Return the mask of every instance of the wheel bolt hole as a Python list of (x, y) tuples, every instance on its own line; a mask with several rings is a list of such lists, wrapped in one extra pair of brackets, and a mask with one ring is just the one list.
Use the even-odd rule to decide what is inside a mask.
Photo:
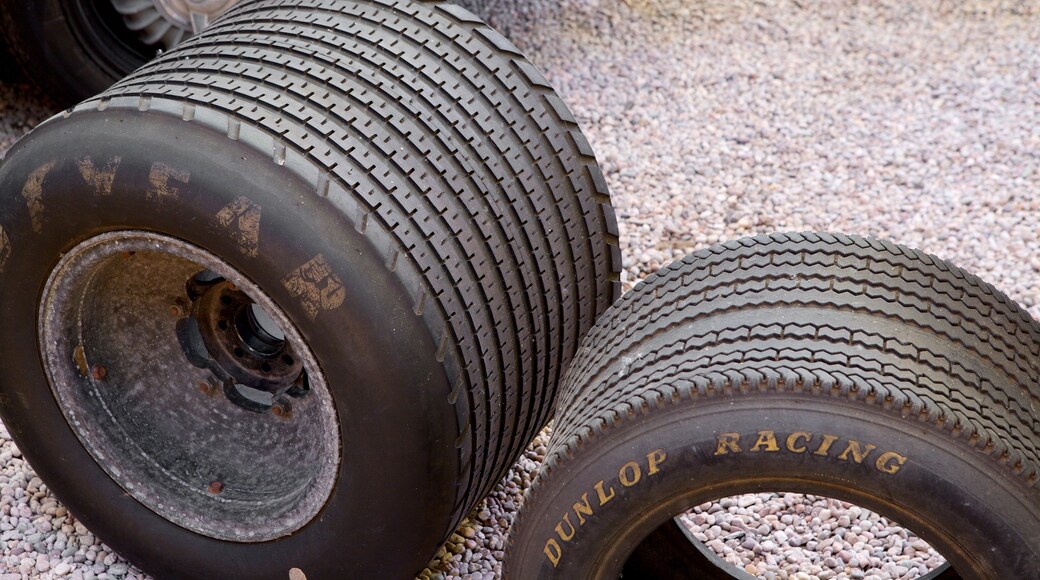
[(225, 331), (229, 329), (229, 323), (225, 320), (221, 320), (218, 322), (218, 326), (221, 330)]
[(233, 351), (234, 355), (239, 358), (241, 358), (245, 356), (245, 354), (244, 350), (240, 347), (235, 347)]
[(266, 373), (267, 373), (271, 372), (272, 368), (272, 367), (269, 363), (265, 362), (261, 364), (261, 370)]
[(233, 302), (229, 296), (223, 295), (225, 296), (221, 296), (220, 300), (223, 305), (229, 305)]
[(288, 355), (283, 355), (282, 359), (281, 359), (283, 363), (287, 365), (291, 365), (295, 362), (292, 356)]

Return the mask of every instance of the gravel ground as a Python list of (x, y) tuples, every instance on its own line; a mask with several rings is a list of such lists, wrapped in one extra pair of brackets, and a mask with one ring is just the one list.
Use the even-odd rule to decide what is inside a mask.
[[(629, 285), (667, 262), (700, 247), (743, 236), (786, 230), (829, 230), (872, 235), (915, 246), (951, 260), (993, 282), (1040, 317), (1040, 50), (1040, 2), (806, 1), (752, 0), (467, 0), (522, 47), (566, 96), (603, 162), (619, 214)], [(690, 526), (721, 555), (762, 578), (912, 578), (942, 561), (924, 542), (867, 510), (823, 498), (786, 494), (760, 494), (727, 499), (695, 509), (686, 516)], [(144, 577), (98, 541), (54, 500), (23, 460), (4, 429), (0, 431), (0, 580), (28, 577)], [(453, 536), (422, 578), (498, 577), (506, 533), (546, 447), (544, 432), (489, 498)], [(9, 81), (0, 86), (0, 148), (47, 115), (38, 95)]]

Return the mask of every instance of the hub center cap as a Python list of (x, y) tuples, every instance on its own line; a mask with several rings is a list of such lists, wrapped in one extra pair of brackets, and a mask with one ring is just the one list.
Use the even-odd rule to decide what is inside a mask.
[(177, 323), (178, 339), (187, 358), (196, 367), (209, 370), (220, 380), (226, 397), (238, 406), (258, 412), (270, 411), (277, 404), (284, 414), (292, 405), (283, 395), (302, 397), (308, 390), (307, 376), (301, 360), (270, 316), (234, 284), (222, 278), (204, 272), (191, 278), (187, 284), (187, 293), (192, 305), (189, 315)]
[(225, 12), (239, 0), (153, 0), (156, 7), (167, 20), (182, 28), (191, 30), (196, 34), (206, 27), (211, 21)]

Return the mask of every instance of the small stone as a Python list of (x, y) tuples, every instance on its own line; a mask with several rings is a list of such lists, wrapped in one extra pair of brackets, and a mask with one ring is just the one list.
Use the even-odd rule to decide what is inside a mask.
[(38, 554), (36, 558), (35, 563), (35, 568), (37, 571), (44, 572), (50, 570), (50, 563), (46, 556), (42, 554)]

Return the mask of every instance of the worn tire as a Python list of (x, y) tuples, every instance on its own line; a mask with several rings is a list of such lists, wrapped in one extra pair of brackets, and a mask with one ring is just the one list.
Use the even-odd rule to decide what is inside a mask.
[[(586, 338), (561, 387), (559, 409), (548, 454), (512, 534), (505, 565), (510, 578), (647, 578), (645, 556), (667, 541), (671, 518), (703, 502), (741, 493), (779, 491), (812, 493), (850, 501), (891, 517), (931, 542), (964, 578), (1040, 578), (1040, 492), (1037, 488), (1040, 438), (1040, 327), (1023, 309), (987, 283), (930, 255), (874, 240), (836, 235), (790, 234), (739, 240), (696, 253), (646, 279), (609, 311)], [(675, 569), (675, 577), (721, 577), (704, 569)]]
[(26, 77), (46, 92), (49, 97), (61, 106), (69, 106), (97, 94), (128, 74), (153, 56), (155, 51), (142, 44), (123, 24), (120, 16), (107, 0), (84, 2), (76, 0), (3, 0), (0, 4), (0, 31), (5, 38), (11, 55), (15, 57)]
[[(507, 40), (454, 4), (402, 0), (365, 1), (346, 9), (341, 3), (310, 0), (291, 4), (265, 0), (240, 5), (211, 27), (103, 93), (42, 125), (10, 151), (0, 173), (0, 337), (0, 412), (13, 437), (47, 485), (96, 534), (142, 568), (166, 577), (284, 578), (292, 566), (313, 577), (404, 578), (419, 572), (465, 515), (504, 474), (551, 414), (557, 382), (584, 334), (619, 294), (620, 256), (613, 210), (592, 151), (565, 105), (542, 76)], [(135, 502), (83, 447), (55, 404), (37, 348), (36, 320), (42, 288), (60, 257), (84, 240), (115, 229), (162, 233), (212, 252), (238, 269), (281, 307), (307, 340), (327, 376), (343, 435), (343, 465), (331, 499), (317, 518), (290, 536), (261, 544), (235, 543), (191, 533)], [(246, 208), (252, 221), (218, 220)]]

